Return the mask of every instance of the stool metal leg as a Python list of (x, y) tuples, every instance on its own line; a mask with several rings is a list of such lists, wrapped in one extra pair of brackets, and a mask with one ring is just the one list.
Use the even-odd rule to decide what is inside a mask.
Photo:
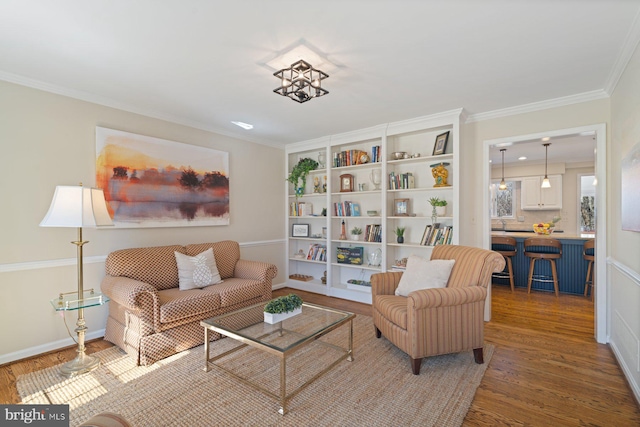
[(556, 264), (554, 259), (549, 259), (549, 260), (551, 264), (553, 280), (554, 288), (555, 293), (556, 297), (559, 297), (559, 292), (557, 274)]

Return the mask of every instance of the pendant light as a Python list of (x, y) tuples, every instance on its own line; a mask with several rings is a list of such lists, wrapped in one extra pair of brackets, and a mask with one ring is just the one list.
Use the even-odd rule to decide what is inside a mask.
[(504, 149), (500, 149), (500, 150), (502, 154), (502, 176), (501, 181), (498, 188), (500, 190), (506, 190), (507, 188), (506, 181), (505, 183), (504, 176), (504, 152), (507, 150), (503, 148)]
[(551, 143), (544, 143), (543, 146), (545, 146), (545, 173), (544, 177), (542, 181), (541, 188), (549, 188), (551, 187), (550, 182), (547, 175), (547, 171), (548, 153), (548, 147)]

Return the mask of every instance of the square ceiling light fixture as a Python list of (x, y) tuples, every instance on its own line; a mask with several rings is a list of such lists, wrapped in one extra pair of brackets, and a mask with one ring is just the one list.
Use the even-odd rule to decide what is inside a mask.
[[(262, 64), (275, 71), (273, 75), (280, 80), (281, 84), (274, 92), (290, 98), (298, 103), (302, 103), (329, 93), (326, 89), (322, 88), (322, 80), (329, 78), (328, 71), (339, 67), (327, 59), (325, 55), (305, 40), (301, 39), (277, 53), (274, 57)], [(325, 71), (318, 69), (322, 67)]]
[(274, 73), (274, 76), (281, 80), (281, 85), (272, 91), (283, 96), (286, 96), (297, 102), (302, 103), (329, 93), (329, 92), (321, 87), (323, 80), (330, 76), (322, 71), (314, 68), (306, 61), (300, 59), (289, 67), (280, 70)]

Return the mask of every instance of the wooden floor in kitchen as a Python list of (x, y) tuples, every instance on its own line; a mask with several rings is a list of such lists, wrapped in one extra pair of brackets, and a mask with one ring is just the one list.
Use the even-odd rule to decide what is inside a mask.
[[(538, 292), (527, 294), (525, 289), (517, 289), (512, 293), (508, 287), (493, 285), (493, 318), (485, 327), (485, 340), (495, 345), (496, 349), (465, 420), (464, 426), (640, 426), (640, 407), (625, 379), (609, 346), (596, 343), (594, 337), (593, 301), (585, 297), (561, 294), (558, 299), (552, 293)], [(0, 366), (0, 403), (19, 403), (15, 382), (18, 375), (68, 361), (75, 356), (75, 347)], [(370, 316), (370, 305), (295, 290), (303, 300)], [(87, 344), (89, 354), (112, 345), (103, 340), (95, 340)], [(287, 288), (274, 291), (274, 297), (293, 291)], [(409, 360), (402, 360), (406, 367), (410, 369)], [(420, 375), (428, 375), (428, 371), (423, 371)]]

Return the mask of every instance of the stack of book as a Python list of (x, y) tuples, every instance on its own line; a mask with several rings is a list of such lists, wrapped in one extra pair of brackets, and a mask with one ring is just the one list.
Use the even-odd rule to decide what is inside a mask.
[(365, 151), (361, 150), (348, 150), (346, 151), (338, 152), (334, 153), (333, 166), (336, 167), (342, 167), (356, 165), (361, 164), (362, 154), (369, 154)]
[(420, 244), (427, 246), (432, 246), (446, 244), (451, 244), (452, 239), (453, 235), (453, 226), (447, 226), (441, 227), (440, 223), (436, 223), (432, 225), (427, 225), (423, 234)]
[(342, 167), (362, 164), (363, 154), (366, 154), (370, 158), (369, 162), (376, 163), (381, 161), (381, 150), (380, 146), (373, 146), (372, 149), (371, 155), (365, 151), (356, 149), (352, 150), (347, 150), (333, 153), (333, 167)]
[(397, 174), (394, 172), (389, 173), (389, 189), (393, 190), (398, 189), (411, 189), (415, 188), (415, 181), (414, 177), (412, 173)]
[(382, 230), (382, 226), (379, 224), (370, 224), (365, 226), (364, 239), (367, 242), (382, 242), (382, 235), (381, 237)]
[(358, 203), (347, 201), (343, 201), (345, 202), (334, 203), (334, 216), (361, 216), (360, 207)]
[(307, 260), (318, 261), (326, 261), (326, 256), (327, 250), (325, 245), (317, 244), (311, 244), (308, 251), (307, 256)]
[(372, 151), (371, 162), (374, 163), (381, 162), (381, 147), (379, 146), (374, 146), (372, 147)]
[(290, 207), (289, 216), (313, 216), (313, 207), (312, 203), (306, 202), (291, 202)]

